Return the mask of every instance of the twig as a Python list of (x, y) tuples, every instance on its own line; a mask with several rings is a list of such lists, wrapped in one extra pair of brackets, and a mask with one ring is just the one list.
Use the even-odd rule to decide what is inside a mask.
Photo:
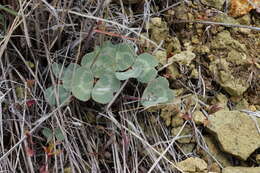
[[(90, 44), (89, 43), (90, 40), (94, 30), (95, 24), (95, 22), (92, 22), (91, 27), (88, 33), (86, 40), (86, 49), (88, 49)], [(99, 5), (97, 10), (96, 13), (99, 14), (102, 7), (103, 7), (104, 3), (106, 0), (103, 0)]]
[(108, 111), (114, 102), (122, 91), (126, 85), (129, 80), (126, 80), (118, 91), (108, 105), (107, 104), (106, 111)]
[[(128, 28), (128, 27), (116, 22), (109, 20), (93, 16), (85, 14), (80, 13), (75, 11), (69, 10), (67, 10), (68, 13), (83, 17), (95, 20), (100, 21), (107, 23), (109, 23), (130, 31), (140, 37), (146, 40), (155, 46), (156, 46), (156, 48), (160, 46), (155, 42), (146, 37), (141, 34), (140, 34), (134, 30), (130, 28)], [(61, 12), (65, 10), (66, 9), (56, 9), (56, 10)]]
[(176, 21), (173, 23), (197, 23), (204, 24), (215, 25), (219, 25), (227, 27), (234, 27), (241, 28), (245, 28), (253, 30), (260, 31), (260, 28), (258, 27), (249, 26), (247, 25), (233, 24), (218, 22), (209, 21), (197, 20), (182, 20), (180, 21)]

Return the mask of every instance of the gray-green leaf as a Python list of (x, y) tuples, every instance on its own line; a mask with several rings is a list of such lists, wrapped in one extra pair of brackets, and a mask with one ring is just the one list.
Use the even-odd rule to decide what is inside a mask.
[(139, 55), (136, 60), (135, 64), (132, 66), (136, 68), (137, 67), (141, 68), (143, 70), (140, 76), (137, 77), (137, 80), (143, 83), (147, 83), (152, 80), (156, 78), (157, 74), (157, 70), (154, 68), (158, 65), (158, 61), (155, 58), (155, 57), (149, 54), (145, 53)]
[(82, 101), (86, 101), (90, 99), (91, 93), (92, 87), (93, 89), (94, 78), (92, 73), (88, 67), (81, 67), (76, 70), (74, 78), (73, 77), (72, 93), (76, 98)]
[(63, 76), (65, 68), (62, 64), (57, 64), (59, 63), (54, 62), (51, 66), (52, 71), (56, 78), (61, 78)]
[(162, 77), (159, 77), (150, 82), (144, 91), (142, 97), (142, 105), (146, 107), (151, 106), (153, 106), (162, 103), (166, 103), (172, 101), (173, 97), (173, 92), (169, 89), (169, 85), (168, 80)]
[(114, 92), (116, 92), (120, 87), (120, 81), (112, 74), (104, 74), (98, 81), (94, 87), (92, 92), (92, 96), (93, 100), (94, 100), (99, 103), (105, 104), (112, 100)]
[(57, 105), (55, 93), (55, 88), (57, 91), (58, 96), (57, 96), (59, 100), (59, 103), (62, 104), (69, 101), (70, 100), (68, 100), (70, 96), (70, 92), (65, 89), (62, 85), (58, 85), (56, 86), (52, 86), (46, 89), (44, 93), (45, 97), (49, 103), (49, 104), (53, 106), (56, 105)]
[(128, 70), (124, 72), (116, 72), (115, 74), (117, 78), (117, 79), (122, 80), (126, 80), (130, 78), (136, 78), (140, 76), (143, 70), (142, 70), (140, 66), (138, 67), (137, 65), (136, 67), (132, 67), (134, 68)]
[(117, 71), (123, 71), (127, 69), (131, 66), (133, 65), (135, 58), (134, 49), (132, 45), (121, 43), (123, 44), (120, 44), (116, 45), (116, 57), (115, 55), (116, 63), (117, 67), (116, 68)]
[(63, 82), (63, 87), (67, 90), (71, 91), (71, 90), (73, 83), (73, 79), (75, 75), (75, 71), (79, 68), (81, 67), (77, 64), (73, 63), (71, 63), (65, 70), (63, 77), (61, 78)]
[(61, 141), (65, 139), (65, 138), (60, 128), (55, 128), (54, 133), (55, 136), (58, 141)]
[(45, 128), (41, 131), (45, 138), (47, 139), (47, 143), (48, 143), (52, 140), (53, 136), (53, 133), (51, 129), (49, 128)]

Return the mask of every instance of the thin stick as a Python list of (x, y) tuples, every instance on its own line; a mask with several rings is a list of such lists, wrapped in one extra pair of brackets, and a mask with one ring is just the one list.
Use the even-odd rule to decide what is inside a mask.
[(180, 21), (173, 22), (175, 23), (197, 23), (204, 24), (215, 25), (219, 25), (227, 27), (234, 27), (241, 28), (245, 28), (253, 30), (260, 31), (260, 28), (259, 27), (255, 27), (246, 25), (233, 24), (218, 22), (209, 21), (199, 20), (189, 21), (191, 20), (184, 20)]
[[(155, 42), (144, 36), (140, 34), (134, 30), (130, 28), (119, 23), (115, 22), (114, 21), (101, 18), (80, 13), (75, 11), (69, 10), (67, 10), (68, 13), (83, 17), (95, 20), (100, 21), (107, 23), (109, 23), (130, 31), (140, 37), (146, 40), (155, 46), (156, 46), (156, 48), (160, 46)], [(57, 9), (57, 11), (64, 11), (64, 9)]]
[(107, 104), (106, 111), (110, 110), (109, 109), (117, 98), (126, 85), (129, 80), (130, 79), (126, 80), (118, 91), (108, 105)]

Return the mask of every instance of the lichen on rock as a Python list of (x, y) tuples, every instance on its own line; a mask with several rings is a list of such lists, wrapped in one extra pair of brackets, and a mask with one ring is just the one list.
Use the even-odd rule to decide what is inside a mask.
[(220, 110), (209, 117), (210, 124), (206, 128), (212, 133), (219, 143), (222, 150), (235, 156), (243, 160), (247, 160), (247, 159), (256, 149), (260, 147), (260, 135), (258, 132), (255, 122), (246, 114), (240, 111), (236, 111)]
[(260, 167), (227, 167), (223, 169), (222, 172), (223, 173), (259, 173), (260, 171)]
[(203, 160), (199, 158), (195, 157), (191, 157), (189, 158), (178, 163), (177, 162), (177, 167), (184, 171), (184, 173), (207, 173), (207, 163)]

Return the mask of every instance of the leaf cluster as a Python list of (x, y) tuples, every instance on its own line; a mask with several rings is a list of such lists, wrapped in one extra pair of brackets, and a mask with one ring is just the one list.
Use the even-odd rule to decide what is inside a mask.
[(134, 49), (131, 45), (123, 43), (115, 45), (109, 42), (105, 42), (102, 46), (98, 47), (92, 52), (87, 54), (83, 57), (80, 65), (72, 63), (67, 67), (62, 66), (61, 64), (53, 63), (52, 66), (52, 72), (54, 73), (55, 77), (62, 81), (62, 84), (50, 87), (45, 91), (45, 95), (51, 105), (57, 104), (57, 100), (60, 104), (68, 101), (71, 94), (78, 99), (82, 101), (87, 101), (92, 98), (95, 101), (102, 104), (107, 104), (113, 99), (114, 95), (120, 88), (121, 82), (130, 78), (136, 78), (139, 82), (148, 84), (142, 96), (141, 102), (143, 106), (150, 106), (161, 103), (165, 103), (171, 101), (173, 97), (172, 91), (170, 90), (168, 81), (162, 77), (157, 77), (157, 71), (155, 67), (158, 65), (158, 61), (151, 54), (144, 53), (137, 56), (134, 51)]

